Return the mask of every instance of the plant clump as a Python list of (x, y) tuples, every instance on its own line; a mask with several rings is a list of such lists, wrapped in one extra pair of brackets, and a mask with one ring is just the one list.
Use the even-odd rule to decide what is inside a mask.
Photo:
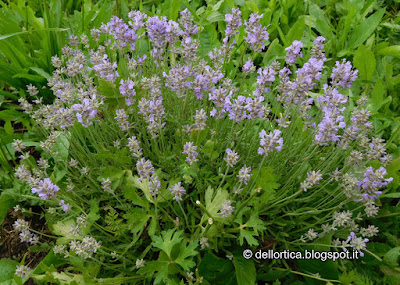
[[(260, 21), (264, 15), (253, 13), (243, 24), (240, 9), (235, 9), (225, 17), (226, 31), (219, 48), (207, 51), (201, 48), (201, 27), (194, 24), (188, 10), (182, 11), (177, 21), (157, 16), (150, 17), (140, 11), (130, 11), (128, 23), (115, 16), (110, 21), (91, 31), (91, 35), (73, 36), (60, 55), (51, 58), (55, 70), (47, 85), (55, 95), (54, 103), (46, 105), (38, 101), (36, 87), (28, 85), (28, 91), (36, 103), (21, 102), (21, 106), (35, 120), (44, 137), (37, 149), (41, 151), (41, 159), (23, 159), (15, 174), (33, 195), (37, 195), (53, 210), (50, 228), (59, 237), (53, 250), (55, 254), (77, 264), (76, 257), (101, 268), (95, 278), (115, 277), (114, 282), (132, 282), (146, 279), (155, 283), (178, 282), (182, 279), (200, 283), (203, 279), (198, 268), (207, 253), (222, 253), (235, 258), (237, 247), (258, 249), (268, 237), (275, 240), (278, 249), (299, 249), (307, 242), (328, 236), (333, 250), (367, 250), (369, 240), (380, 232), (369, 220), (379, 212), (379, 197), (390, 180), (384, 167), (391, 161), (382, 138), (372, 136), (369, 110), (364, 97), (349, 96), (349, 89), (358, 76), (349, 61), (337, 61), (333, 69), (329, 70), (323, 48), (325, 39), (319, 35), (311, 48), (296, 40), (286, 50), (286, 57), (267, 62), (259, 60), (263, 50), (268, 48), (269, 34)], [(29, 232), (29, 227), (19, 219), (15, 226), (22, 233)], [(15, 140), (14, 150), (26, 155), (22, 142)], [(31, 273), (26, 267), (20, 266), (16, 272), (21, 277)], [(23, 236), (22, 241), (32, 242), (35, 236)], [(41, 281), (45, 276), (32, 274)], [(76, 265), (74, 271), (85, 270)]]

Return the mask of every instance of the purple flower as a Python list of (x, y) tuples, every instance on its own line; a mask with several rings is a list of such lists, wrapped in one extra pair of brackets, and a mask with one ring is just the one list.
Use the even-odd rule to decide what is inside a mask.
[(194, 128), (197, 131), (205, 130), (206, 126), (207, 115), (204, 109), (199, 109), (201, 110), (196, 110), (196, 114), (194, 116), (195, 121)]
[(356, 70), (352, 71), (352, 66), (350, 62), (345, 59), (343, 59), (341, 64), (339, 61), (336, 61), (336, 68), (332, 69), (331, 79), (333, 80), (333, 85), (335, 86), (339, 86), (343, 88), (350, 88), (353, 82), (357, 79), (358, 71), (359, 70)]
[(287, 54), (285, 58), (286, 62), (286, 63), (290, 65), (295, 63), (297, 58), (303, 56), (301, 49), (303, 47), (303, 43), (299, 41), (296, 40), (292, 42), (292, 45), (291, 45), (285, 49), (287, 52)]
[(197, 148), (197, 146), (195, 146), (194, 147), (193, 142), (188, 142), (184, 145), (184, 149), (183, 154), (185, 154), (189, 156), (186, 158), (186, 162), (190, 165), (198, 161), (197, 156), (198, 156), (198, 152), (196, 152)]
[(187, 84), (186, 80), (190, 77), (192, 72), (191, 71), (190, 67), (186, 66), (182, 66), (178, 63), (172, 68), (170, 70), (168, 76), (164, 71), (163, 75), (166, 79), (166, 81), (165, 85), (171, 89), (173, 91), (177, 92), (178, 96), (179, 97), (183, 97), (185, 94), (185, 90), (187, 86)]
[(235, 151), (228, 148), (227, 150), (226, 148), (226, 154), (227, 154), (225, 158), (224, 159), (227, 163), (228, 167), (234, 167), (237, 163), (239, 159), (239, 154), (235, 152)]
[[(97, 57), (99, 56), (98, 52), (96, 52), (92, 54), (90, 59), (92, 64), (94, 65), (92, 69), (102, 78), (109, 82), (114, 82), (119, 75), (119, 74), (117, 70), (118, 67), (116, 62), (112, 62), (108, 59), (108, 55), (106, 54), (105, 53), (100, 61)], [(91, 70), (91, 68), (88, 69)]]
[(155, 196), (159, 191), (161, 187), (161, 182), (158, 176), (154, 174), (151, 175), (149, 182), (149, 193), (153, 196)]
[(258, 52), (264, 49), (265, 45), (269, 38), (269, 35), (264, 26), (263, 28), (259, 20), (263, 18), (263, 15), (258, 15), (257, 11), (256, 13), (252, 13), (250, 16), (249, 21), (245, 21), (247, 36), (244, 38), (245, 42), (249, 43), (250, 47), (253, 51)]
[(227, 100), (224, 106), (224, 110), (228, 111), (229, 113), (229, 119), (234, 120), (238, 123), (241, 122), (247, 118), (246, 105), (247, 107), (247, 98), (243, 96), (238, 96), (237, 99), (233, 99), (232, 102), (231, 102)]
[(209, 100), (212, 100), (215, 106), (220, 109), (223, 109), (226, 103), (226, 102), (230, 102), (230, 98), (232, 97), (232, 93), (230, 92), (228, 92), (228, 90), (219, 86), (220, 87), (216, 88), (215, 87), (211, 89), (211, 93), (209, 93)]
[(170, 190), (172, 195), (174, 195), (173, 199), (176, 201), (182, 201), (182, 196), (186, 194), (186, 190), (184, 188), (181, 184), (181, 182), (178, 182), (178, 183), (170, 187), (169, 190)]
[(92, 119), (96, 116), (98, 111), (94, 107), (94, 100), (93, 100), (86, 98), (82, 100), (82, 104), (76, 104), (72, 105), (72, 109), (77, 112), (76, 113), (77, 120), (85, 127), (86, 127), (92, 124), (91, 119)]
[(238, 30), (242, 24), (241, 19), (241, 11), (238, 9), (236, 9), (232, 8), (232, 14), (226, 14), (225, 17), (225, 22), (227, 23), (225, 32), (225, 36), (228, 38), (229, 38), (238, 33)]
[(235, 207), (231, 206), (231, 201), (227, 200), (225, 200), (225, 201), (220, 208), (220, 213), (217, 214), (225, 218), (229, 217), (233, 214)]
[(159, 17), (155, 16), (153, 17), (149, 17), (146, 23), (146, 27), (148, 36), (150, 41), (154, 46), (158, 48), (162, 48), (165, 46), (166, 38), (167, 18), (165, 17), (161, 17), (161, 20)]
[(71, 209), (71, 205), (70, 204), (66, 204), (64, 200), (60, 200), (59, 205), (61, 206), (62, 210), (66, 212), (70, 210)]
[(109, 34), (113, 36), (115, 40), (114, 45), (118, 48), (123, 48), (127, 46), (129, 43), (131, 51), (135, 50), (135, 44), (138, 37), (135, 31), (135, 30), (129, 28), (129, 26), (121, 19), (115, 16), (114, 15), (108, 23), (107, 22), (106, 28)]
[(384, 177), (388, 174), (386, 170), (383, 166), (376, 170), (372, 167), (368, 167), (364, 173), (364, 179), (358, 182), (358, 186), (365, 192), (362, 195), (362, 200), (369, 200), (373, 201), (381, 195), (382, 191), (379, 191), (378, 189), (388, 185), (389, 183), (393, 181), (393, 177), (385, 179)]
[(138, 104), (139, 111), (138, 114), (142, 114), (147, 124), (148, 124), (147, 129), (154, 138), (157, 138), (159, 129), (163, 128), (165, 124), (162, 120), (165, 114), (165, 109), (163, 105), (163, 99), (160, 95), (157, 99), (151, 100), (144, 98), (141, 99)]
[(239, 170), (239, 174), (235, 177), (238, 177), (240, 182), (246, 185), (247, 185), (252, 175), (251, 173), (250, 175), (251, 169), (252, 171), (251, 167), (248, 167), (244, 166)]
[(209, 81), (207, 77), (206, 77), (202, 74), (195, 74), (194, 76), (194, 80), (186, 83), (188, 88), (192, 89), (198, 100), (204, 99), (203, 98), (203, 91), (208, 89), (210, 85), (211, 82)]
[(119, 89), (120, 93), (126, 98), (126, 103), (129, 107), (133, 102), (132, 98), (136, 95), (136, 90), (134, 89), (135, 83), (131, 80), (130, 79), (125, 81), (122, 79), (121, 78)]
[(245, 73), (250, 73), (254, 71), (255, 71), (255, 67), (252, 60), (249, 59), (243, 66), (242, 71)]
[(326, 61), (326, 59), (325, 55), (323, 51), (324, 47), (323, 43), (325, 40), (325, 38), (321, 36), (319, 36), (315, 39), (314, 43), (314, 47), (313, 45), (311, 52), (311, 57), (316, 58), (316, 59)]
[(116, 112), (116, 117), (113, 118), (117, 120), (117, 121), (121, 130), (125, 131), (129, 129), (130, 127), (130, 123), (128, 122), (128, 118), (129, 118), (124, 109), (117, 109)]
[(132, 27), (134, 31), (138, 31), (140, 28), (144, 27), (144, 21), (147, 17), (147, 15), (146, 14), (139, 11), (131, 11), (128, 13), (128, 17), (133, 21), (129, 21), (128, 24)]
[(267, 104), (263, 105), (264, 100), (264, 96), (255, 96), (254, 99), (250, 98), (246, 98), (246, 104), (247, 102), (246, 108), (249, 113), (247, 117), (247, 119), (251, 120), (257, 118), (262, 118), (269, 112), (268, 108), (269, 108)]
[(360, 256), (363, 257), (364, 255), (364, 253), (360, 250), (365, 250), (366, 248), (366, 243), (369, 242), (369, 239), (364, 239), (356, 236), (354, 232), (352, 232), (351, 231), (350, 236), (348, 236), (347, 242), (350, 242), (350, 246), (354, 249), (352, 250), (356, 250), (360, 252)]
[(275, 81), (275, 72), (273, 68), (271, 67), (264, 68), (266, 69), (259, 68), (257, 72), (259, 74), (257, 77), (257, 86), (255, 94), (255, 96), (259, 96), (263, 93), (267, 93), (270, 89), (264, 87), (271, 85), (271, 83)]
[(40, 186), (32, 188), (32, 193), (37, 193), (41, 199), (46, 200), (56, 195), (56, 194), (60, 189), (57, 185), (53, 184), (51, 180), (48, 178), (43, 179), (45, 180), (40, 180), (39, 185)]
[(279, 153), (282, 149), (283, 145), (283, 138), (279, 136), (281, 136), (281, 131), (277, 129), (272, 132), (271, 132), (267, 135), (265, 131), (266, 130), (262, 130), (259, 135), (261, 139), (260, 138), (260, 143), (261, 147), (259, 147), (258, 152), (261, 156), (262, 155), (268, 156), (268, 153), (277, 150)]
[(186, 9), (180, 12), (180, 17), (178, 21), (183, 28), (182, 35), (187, 38), (192, 36), (198, 33), (199, 30), (198, 29), (197, 25), (193, 24), (193, 22), (191, 18), (191, 15), (187, 8)]
[(154, 172), (154, 168), (150, 160), (146, 160), (145, 158), (141, 158), (141, 159), (137, 161), (136, 167), (139, 175), (140, 176), (139, 181), (141, 181), (144, 179), (150, 179), (151, 176)]
[(136, 136), (132, 136), (131, 138), (128, 138), (128, 144), (126, 145), (129, 149), (133, 156), (133, 157), (138, 158), (140, 158), (141, 157), (143, 153), (142, 148), (140, 148), (140, 143), (137, 139)]

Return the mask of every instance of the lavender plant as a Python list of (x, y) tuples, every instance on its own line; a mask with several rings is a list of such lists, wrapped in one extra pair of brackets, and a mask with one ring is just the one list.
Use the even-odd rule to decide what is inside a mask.
[[(384, 140), (372, 136), (372, 124), (368, 121), (370, 114), (364, 97), (350, 96), (349, 89), (358, 76), (349, 61), (336, 62), (335, 68), (328, 70), (323, 49), (324, 37), (317, 37), (311, 49), (298, 40), (286, 49), (288, 55), (265, 66), (255, 59), (268, 47), (269, 34), (259, 21), (264, 15), (253, 14), (242, 24), (240, 9), (233, 9), (231, 14), (225, 15), (226, 31), (220, 47), (210, 51), (205, 58), (199, 56), (201, 27), (194, 24), (188, 10), (182, 11), (177, 22), (156, 16), (150, 17), (140, 11), (130, 11), (128, 23), (117, 17), (91, 31), (91, 35), (72, 36), (68, 46), (52, 59), (55, 71), (47, 84), (57, 98), (53, 104), (20, 102), (24, 109), (35, 120), (43, 138), (38, 148), (41, 158), (23, 159), (14, 174), (32, 191), (31, 197), (44, 200), (49, 209), (48, 224), (57, 237), (53, 252), (75, 266), (73, 270), (84, 272), (88, 264), (96, 269), (90, 278), (110, 284), (132, 284), (139, 282), (177, 284), (182, 280), (195, 285), (207, 280), (204, 259), (211, 254), (239, 258), (237, 248), (261, 248), (266, 239), (272, 239), (276, 249), (301, 249), (306, 244), (323, 242), (334, 250), (356, 249), (368, 253), (368, 241), (380, 231), (369, 220), (379, 212), (379, 197), (390, 180), (384, 167), (390, 163), (390, 156), (386, 153)], [(14, 230), (21, 231), (21, 241), (41, 243), (23, 220), (18, 220)], [(20, 266), (16, 272), (20, 276), (29, 275), (40, 281), (48, 278)], [(23, 157), (27, 156), (24, 146), (19, 140), (12, 145)], [(37, 89), (30, 85), (28, 91), (32, 99), (37, 99)], [(377, 168), (372, 167), (371, 161), (381, 165)], [(69, 276), (67, 268), (62, 276)]]

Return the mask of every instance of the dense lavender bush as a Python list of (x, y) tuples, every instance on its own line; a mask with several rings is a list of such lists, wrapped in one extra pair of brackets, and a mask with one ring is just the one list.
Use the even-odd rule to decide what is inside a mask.
[[(15, 176), (26, 184), (33, 196), (46, 200), (48, 207), (48, 225), (57, 239), (53, 252), (72, 266), (71, 272), (84, 272), (88, 267), (93, 268), (91, 279), (111, 284), (131, 284), (138, 282), (177, 284), (184, 279), (191, 285), (208, 281), (204, 269), (212, 253), (239, 261), (242, 248), (260, 249), (267, 240), (272, 240), (274, 249), (302, 249), (305, 244), (322, 243), (334, 250), (356, 249), (362, 253), (367, 251), (367, 242), (380, 231), (367, 218), (377, 216), (379, 195), (390, 181), (384, 167), (390, 160), (381, 137), (371, 137), (372, 128), (365, 97), (349, 97), (348, 89), (358, 76), (349, 61), (337, 62), (332, 70), (327, 70), (322, 37), (317, 37), (312, 48), (306, 48), (301, 41), (294, 41), (286, 50), (286, 57), (277, 59), (265, 66), (254, 59), (268, 47), (269, 34), (259, 21), (264, 16), (254, 13), (243, 23), (240, 10), (234, 8), (231, 14), (225, 16), (226, 30), (220, 48), (211, 50), (205, 58), (199, 56), (201, 27), (193, 24), (189, 10), (182, 11), (177, 22), (156, 16), (150, 17), (138, 11), (130, 11), (128, 24), (116, 16), (88, 35), (73, 36), (61, 55), (52, 57), (52, 63), (56, 69), (48, 85), (56, 97), (52, 105), (44, 105), (37, 99), (37, 89), (30, 85), (27, 90), (36, 104), (25, 101), (19, 102), (41, 128), (43, 139), (40, 143), (41, 158), (35, 161), (19, 140), (14, 142), (15, 151), (21, 152), (21, 164), (15, 171)], [(22, 220), (15, 224), (23, 242), (41, 243)], [(20, 277), (31, 276), (40, 281), (47, 277), (20, 266), (16, 272)], [(64, 273), (48, 273), (55, 278), (68, 278), (68, 267)], [(378, 160), (382, 166), (375, 170), (369, 163)]]

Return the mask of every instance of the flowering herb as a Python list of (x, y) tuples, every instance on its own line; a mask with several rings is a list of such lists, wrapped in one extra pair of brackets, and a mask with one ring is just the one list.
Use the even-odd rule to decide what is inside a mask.
[[(200, 15), (191, 15), (189, 8), (180, 12), (176, 21), (156, 15), (131, 10), (126, 18), (112, 17), (109, 22), (91, 30), (91, 35), (72, 36), (60, 54), (51, 58), (54, 71), (47, 85), (56, 98), (52, 104), (31, 104), (27, 99), (20, 100), (21, 108), (34, 119), (40, 139), (35, 154), (20, 138), (9, 143), (22, 159), (14, 174), (22, 184), (21, 189), (48, 207), (46, 218), (61, 218), (59, 222), (51, 221), (53, 234), (58, 236), (53, 252), (73, 265), (73, 272), (79, 270), (84, 259), (98, 279), (111, 275), (117, 279), (108, 282), (177, 283), (185, 277), (190, 283), (203, 281), (199, 271), (217, 251), (232, 257), (236, 267), (241, 258), (236, 255), (237, 247), (262, 248), (267, 236), (275, 241), (274, 248), (285, 249), (288, 244), (299, 251), (303, 242), (315, 242), (327, 235), (332, 237), (334, 248), (354, 249), (366, 252), (368, 239), (379, 234), (379, 230), (368, 218), (378, 215), (381, 196), (393, 180), (385, 167), (392, 161), (382, 137), (373, 137), (373, 126), (365, 97), (355, 100), (357, 89), (349, 91), (358, 74), (349, 61), (342, 59), (330, 70), (324, 51), (325, 37), (309, 35), (315, 43), (310, 47), (304, 40), (292, 42), (278, 58), (260, 60), (261, 52), (269, 48), (270, 34), (262, 23), (263, 15), (254, 12), (244, 20), (240, 9), (235, 8), (226, 16), (221, 44), (211, 48), (201, 46), (207, 33), (193, 19)], [(24, 220), (18, 219), (13, 226), (23, 241), (33, 244), (41, 242)], [(27, 88), (29, 96), (37, 96), (38, 88), (30, 83)], [(16, 275), (27, 276), (27, 267), (19, 266)]]

